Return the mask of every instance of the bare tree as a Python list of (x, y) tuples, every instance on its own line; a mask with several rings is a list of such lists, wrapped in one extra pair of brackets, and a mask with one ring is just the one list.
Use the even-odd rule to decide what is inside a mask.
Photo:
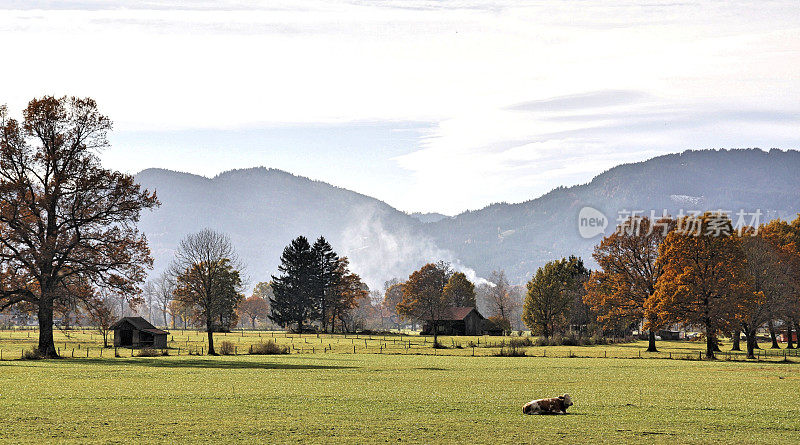
[(168, 316), (170, 312), (170, 304), (172, 301), (175, 288), (175, 284), (174, 277), (168, 272), (164, 272), (155, 279), (153, 284), (154, 288), (154, 299), (163, 318), (164, 327), (169, 327), (168, 320)]
[(104, 347), (109, 347), (108, 339), (114, 323), (116, 319), (115, 309), (116, 303), (109, 293), (105, 290), (101, 290), (96, 298), (89, 299), (85, 301), (86, 310), (90, 320), (97, 331), (102, 335), (103, 339)]
[(515, 294), (506, 277), (505, 272), (501, 271), (493, 271), (490, 275), (488, 281), (494, 284), (482, 286), (482, 294), (489, 311), (489, 317), (501, 326), (505, 330), (511, 330), (511, 319), (518, 311), (520, 304), (518, 297)]
[(189, 235), (181, 241), (170, 269), (170, 274), (175, 278), (177, 285), (174, 295), (184, 306), (196, 308), (197, 315), (204, 321), (208, 336), (208, 355), (214, 355), (213, 332), (223, 326), (226, 318), (230, 316), (241, 298), (242, 282), (239, 275), (241, 264), (227, 236), (209, 229), (205, 229), (200, 232)]

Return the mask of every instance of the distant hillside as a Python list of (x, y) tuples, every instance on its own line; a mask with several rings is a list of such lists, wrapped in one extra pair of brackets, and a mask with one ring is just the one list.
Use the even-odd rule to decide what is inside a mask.
[(423, 223), (430, 223), (437, 222), (449, 217), (449, 216), (437, 213), (427, 213), (416, 212), (409, 214), (418, 220)]
[(609, 219), (608, 233), (613, 232), (620, 210), (655, 210), (659, 215), (665, 208), (672, 216), (681, 211), (720, 209), (733, 211), (761, 209), (764, 213), (761, 222), (776, 218), (792, 218), (800, 209), (800, 152), (792, 151), (747, 149), (690, 151), (657, 157), (644, 162), (621, 165), (604, 172), (587, 184), (566, 188), (560, 187), (539, 198), (517, 204), (497, 204), (425, 226), (426, 231), (439, 247), (449, 250), (480, 274), (486, 274), (493, 269), (502, 268), (515, 280), (520, 282), (530, 277), (539, 266), (548, 260), (572, 254), (583, 256), (591, 267), (591, 251), (600, 238), (582, 239), (578, 231), (578, 212), (585, 206), (590, 206), (603, 212)]
[(404, 277), (427, 260), (446, 259), (470, 273), (470, 268), (485, 277), (492, 269), (505, 269), (513, 282), (523, 282), (545, 261), (572, 254), (583, 256), (592, 265), (590, 254), (599, 237), (586, 240), (578, 235), (577, 214), (584, 205), (602, 211), (610, 221), (606, 233), (613, 231), (620, 210), (663, 210), (675, 215), (680, 210), (763, 210), (762, 222), (776, 217), (791, 218), (800, 210), (800, 151), (772, 151), (750, 150), (691, 151), (658, 157), (641, 163), (620, 165), (594, 178), (590, 183), (567, 188), (560, 187), (539, 198), (517, 204), (496, 204), (452, 217), (441, 215), (408, 215), (377, 199), (274, 169), (258, 168), (225, 172), (212, 179), (164, 170), (148, 169), (135, 176), (144, 187), (157, 190), (162, 207), (143, 216), (140, 227), (148, 234), (158, 270), (168, 265), (177, 242), (187, 234), (207, 227), (228, 233), (248, 266), (247, 274), (255, 281), (265, 280), (276, 271), (282, 248), (296, 235), (326, 236), (338, 252), (351, 258), (354, 269), (375, 286), (392, 277)]
[(255, 281), (267, 280), (270, 274), (276, 274), (280, 255), (284, 247), (296, 236), (303, 235), (313, 239), (323, 234), (341, 254), (350, 256), (355, 270), (374, 281), (386, 274), (407, 274), (408, 265), (434, 252), (434, 248), (417, 240), (421, 236), (415, 229), (421, 225), (418, 220), (376, 199), (327, 184), (273, 169), (254, 168), (225, 172), (211, 179), (194, 175), (159, 169), (144, 170), (135, 177), (147, 189), (156, 190), (162, 205), (156, 210), (143, 215), (140, 226), (147, 235), (156, 260), (155, 269), (160, 271), (169, 264), (179, 240), (188, 234), (207, 227), (229, 234), (238, 252), (248, 267), (247, 274)]

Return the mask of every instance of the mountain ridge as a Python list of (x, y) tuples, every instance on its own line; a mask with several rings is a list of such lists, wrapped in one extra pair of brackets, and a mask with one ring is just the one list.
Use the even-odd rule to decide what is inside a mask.
[(608, 234), (616, 224), (615, 215), (621, 210), (666, 211), (717, 209), (736, 210), (763, 207), (765, 220), (792, 217), (800, 208), (800, 152), (794, 150), (726, 149), (718, 150), (692, 150), (655, 157), (645, 161), (618, 165), (601, 173), (585, 184), (557, 187), (538, 197), (518, 203), (495, 203), (450, 217), (433, 213), (430, 222), (419, 219), (427, 214), (409, 214), (371, 196), (281, 170), (261, 166), (223, 172), (211, 178), (167, 169), (146, 169), (136, 174), (136, 180), (149, 189), (155, 189), (163, 206), (142, 216), (141, 227), (152, 243), (157, 269), (163, 269), (180, 237), (207, 227), (228, 233), (246, 263), (250, 265), (249, 275), (256, 281), (267, 280), (276, 270), (281, 250), (296, 235), (326, 236), (338, 252), (351, 258), (353, 269), (364, 276), (372, 287), (380, 287), (385, 279), (402, 278), (428, 260), (449, 260), (476, 280), (495, 269), (505, 269), (514, 282), (523, 282), (545, 261), (571, 254), (583, 256), (591, 266), (591, 250), (600, 238), (583, 239), (578, 235), (577, 214), (583, 206), (594, 207), (609, 218)]

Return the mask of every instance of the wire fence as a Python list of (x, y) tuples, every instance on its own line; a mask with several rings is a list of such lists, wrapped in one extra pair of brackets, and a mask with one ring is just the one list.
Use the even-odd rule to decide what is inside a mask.
[[(476, 337), (444, 338), (435, 348), (432, 338), (415, 335), (389, 334), (293, 334), (281, 331), (238, 331), (214, 334), (215, 349), (220, 353), (224, 342), (226, 355), (252, 355), (254, 346), (269, 341), (288, 349), (288, 354), (370, 354), (480, 357), (509, 356), (513, 357), (623, 359), (705, 360), (705, 351), (687, 342), (677, 343), (688, 347), (686, 349), (664, 350), (660, 352), (647, 352), (645, 348), (628, 345), (604, 345), (567, 347), (563, 346), (536, 346), (529, 337), (515, 338), (482, 336)], [(194, 330), (175, 330), (170, 335), (167, 348), (161, 349), (141, 348), (103, 347), (103, 337), (99, 332), (88, 330), (61, 331), (56, 347), (59, 357), (80, 359), (102, 359), (167, 356), (202, 356), (208, 353), (207, 333)], [(0, 330), (0, 360), (21, 360), (36, 346), (37, 332), (32, 329)], [(745, 361), (798, 362), (800, 349), (757, 349), (749, 360), (745, 351), (716, 351), (716, 358), (720, 360)], [(108, 343), (113, 344), (112, 336), (106, 336)]]

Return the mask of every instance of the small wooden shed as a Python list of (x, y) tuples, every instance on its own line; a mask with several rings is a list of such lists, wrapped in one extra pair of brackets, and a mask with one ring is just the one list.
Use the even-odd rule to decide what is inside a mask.
[[(445, 310), (437, 322), (438, 335), (483, 335), (483, 321), (485, 318), (473, 307), (450, 307)], [(422, 335), (433, 335), (433, 320), (426, 320), (423, 327)]]
[(124, 317), (115, 323), (112, 327), (114, 331), (114, 346), (119, 347), (146, 348), (164, 349), (167, 348), (167, 336), (169, 332), (158, 329), (142, 317)]

